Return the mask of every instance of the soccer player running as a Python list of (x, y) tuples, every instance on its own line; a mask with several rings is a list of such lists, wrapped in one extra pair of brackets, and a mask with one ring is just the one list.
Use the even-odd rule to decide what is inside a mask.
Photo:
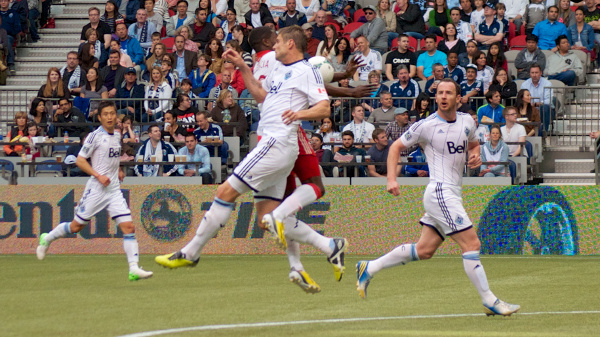
[[(115, 128), (117, 121), (117, 111), (113, 102), (102, 101), (98, 107), (98, 116), (101, 126), (93, 132), (88, 135), (76, 160), (76, 165), (84, 172), (91, 176), (87, 183), (82, 197), (79, 202), (74, 219), (70, 222), (61, 223), (50, 232), (41, 234), (36, 252), (38, 260), (43, 260), (51, 243), (72, 233), (78, 233), (86, 226), (94, 215), (106, 208), (109, 213), (123, 232), (123, 244), (129, 265), (129, 281), (149, 278), (154, 274), (150, 271), (146, 271), (138, 266), (139, 260), (138, 244), (135, 235), (135, 229), (129, 208), (120, 189), (120, 181), (124, 181), (125, 173), (120, 169), (121, 141), (121, 135)], [(87, 160), (91, 158), (91, 166)]]
[[(286, 185), (286, 178), (292, 170), (299, 151), (297, 130), (301, 120), (317, 120), (330, 116), (329, 99), (320, 73), (304, 60), (303, 56), (307, 43), (302, 28), (295, 26), (280, 29), (274, 48), (277, 62), (261, 84), (253, 75), (252, 71), (237, 52), (229, 50), (223, 54), (223, 58), (231, 60), (240, 70), (247, 88), (258, 103), (262, 103), (261, 116), (258, 129), (259, 143), (236, 168), (228, 180), (218, 187), (215, 199), (199, 225), (196, 235), (184, 248), (177, 252), (156, 257), (154, 261), (166, 267), (173, 268), (196, 265), (203, 247), (227, 222), (233, 209), (234, 201), (243, 193), (253, 191), (258, 214), (266, 214), (272, 210), (265, 211), (272, 200), (280, 202), (283, 198)], [(320, 235), (315, 246), (327, 254), (332, 240), (319, 234), (304, 223), (296, 234), (289, 233), (291, 238), (301, 242), (305, 239), (302, 235), (309, 236)]]
[(456, 107), (460, 100), (460, 86), (450, 79), (443, 79), (438, 86), (436, 97), (438, 108), (437, 112), (431, 116), (414, 124), (397, 140), (391, 145), (387, 162), (388, 169), (387, 184), (387, 191), (397, 197), (400, 193), (399, 186), (394, 174), (400, 151), (417, 144), (424, 147), (430, 170), (430, 180), (423, 197), (425, 214), (421, 219), (422, 231), (418, 242), (400, 245), (382, 257), (371, 261), (358, 261), (357, 266), (357, 289), (361, 297), (366, 297), (368, 285), (373, 276), (382, 269), (431, 258), (448, 235), (461, 247), (465, 272), (481, 296), (485, 313), (489, 315), (511, 315), (519, 310), (521, 306), (507, 303), (499, 299), (490, 291), (486, 275), (479, 256), (481, 243), (462, 204), (462, 174), (468, 150), (468, 166), (473, 169), (481, 165), (479, 144), (475, 134), (476, 126), (470, 115), (456, 111)]

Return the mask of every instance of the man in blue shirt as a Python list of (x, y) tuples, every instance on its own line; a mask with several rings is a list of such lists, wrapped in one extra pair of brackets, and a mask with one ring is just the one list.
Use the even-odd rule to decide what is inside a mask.
[(449, 52), (447, 59), (448, 64), (444, 68), (444, 78), (451, 78), (456, 82), (460, 84), (465, 78), (466, 72), (464, 68), (458, 64), (458, 54), (455, 52)]
[(216, 146), (223, 166), (227, 164), (228, 150), (228, 145), (225, 141), (221, 127), (208, 121), (207, 111), (199, 111), (196, 115), (196, 123), (198, 126), (193, 132), (199, 142), (207, 145), (204, 145), (211, 155), (214, 156)]
[(442, 52), (437, 50), (437, 39), (436, 35), (431, 34), (427, 36), (426, 35), (425, 40), (426, 52), (418, 56), (417, 63), (417, 74), (420, 79), (426, 81), (431, 78), (433, 78), (432, 72), (432, 68), (431, 68), (434, 63), (439, 63), (443, 65), (447, 65), (447, 55)]
[(7, 64), (12, 74), (15, 70), (14, 65), (14, 50), (13, 45), (17, 36), (22, 32), (19, 15), (15, 10), (10, 9), (10, 5), (9, 0), (0, 0), (0, 27), (5, 29), (7, 33), (8, 41), (7, 45), (3, 46), (8, 49)]
[[(406, 65), (398, 65), (398, 81), (394, 82), (390, 87), (390, 92), (394, 100), (393, 106), (398, 107), (402, 107), (408, 110), (413, 110), (414, 102), (420, 91), (420, 88), (417, 82), (409, 77), (409, 73), (408, 69)], [(396, 99), (401, 97), (406, 97), (411, 99)]]
[(175, 49), (172, 54), (175, 60), (176, 60), (174, 66), (178, 73), (180, 82), (183, 79), (188, 78), (188, 74), (198, 67), (198, 54), (185, 49), (185, 39), (182, 35), (175, 36)]
[[(477, 68), (474, 64), (470, 64), (466, 66), (466, 79), (460, 83), (461, 91), (461, 101), (462, 105), (466, 105), (472, 97), (479, 97), (483, 92), (483, 86), (482, 82), (476, 79), (477, 73)], [(474, 99), (470, 104), (472, 110), (475, 111), (477, 110), (477, 105)]]
[(117, 23), (115, 30), (117, 36), (118, 36), (121, 43), (121, 52), (129, 55), (133, 63), (134, 67), (139, 68), (144, 71), (146, 67), (144, 61), (144, 53), (137, 39), (133, 38), (128, 35), (128, 29), (125, 23)]
[(504, 28), (502, 22), (495, 19), (496, 11), (495, 6), (492, 2), (487, 2), (484, 8), (484, 14), (485, 20), (479, 24), (476, 28), (475, 39), (478, 43), (479, 50), (487, 50), (492, 43), (497, 42), (502, 42), (504, 35)]
[(198, 165), (192, 164), (178, 165), (178, 172), (180, 176), (195, 176), (196, 174), (202, 177), (202, 184), (213, 184), (213, 178), (211, 172), (210, 156), (209, 152), (205, 147), (198, 144), (195, 134), (187, 134), (185, 137), (185, 147), (182, 147), (178, 152), (179, 155), (186, 155), (186, 162), (198, 162)]
[(562, 23), (557, 21), (558, 15), (558, 7), (554, 6), (550, 6), (548, 9), (547, 19), (538, 23), (534, 28), (532, 34), (538, 36), (538, 47), (542, 50), (551, 50), (555, 53), (557, 49), (555, 41), (560, 35), (566, 35), (571, 45), (571, 35), (568, 31), (566, 26)]
[(504, 106), (500, 104), (501, 100), (501, 95), (499, 91), (493, 90), (489, 90), (485, 95), (488, 104), (482, 106), (477, 110), (478, 120), (480, 124), (495, 124), (506, 123), (502, 113), (504, 109)]
[(551, 89), (544, 89), (552, 87), (551, 81), (541, 76), (543, 71), (538, 63), (530, 66), (530, 78), (522, 83), (521, 89), (526, 89), (529, 91), (532, 98), (531, 103), (539, 109), (542, 116), (542, 121), (544, 125), (544, 130), (548, 131), (552, 121), (555, 117), (555, 111), (553, 106), (552, 97), (553, 97)]

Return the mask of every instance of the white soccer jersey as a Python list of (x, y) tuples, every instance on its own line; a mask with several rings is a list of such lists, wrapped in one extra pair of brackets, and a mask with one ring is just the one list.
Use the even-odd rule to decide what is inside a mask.
[(305, 109), (323, 100), (328, 100), (328, 95), (320, 72), (305, 60), (301, 60), (288, 65), (277, 62), (262, 84), (267, 93), (261, 109), (260, 118), (257, 135), (264, 136), (269, 136), (275, 138), (288, 138), (297, 144), (297, 129), (301, 121), (296, 121), (288, 125), (283, 124), (282, 115), (287, 110), (297, 111)]
[(276, 63), (280, 63), (276, 59), (276, 53), (273, 51), (263, 51), (256, 54), (256, 61), (252, 70), (255, 78), (262, 83)]
[(370, 49), (369, 54), (365, 56), (361, 53), (357, 53), (356, 55), (362, 56), (365, 66), (358, 68), (359, 76), (359, 80), (364, 81), (368, 81), (368, 75), (371, 71), (376, 70), (382, 71), (382, 57), (380, 53), (374, 49)]
[(461, 186), (464, 167), (467, 156), (468, 146), (468, 142), (477, 142), (475, 123), (470, 115), (462, 112), (457, 112), (455, 122), (448, 122), (443, 119), (436, 113), (425, 119), (415, 123), (401, 136), (402, 142), (405, 146), (410, 147), (418, 143), (425, 149), (425, 153), (428, 162), (430, 175), (430, 184), (440, 183)]
[[(78, 155), (86, 158), (91, 158), (91, 165), (93, 169), (101, 175), (107, 176), (110, 180), (110, 183), (106, 190), (120, 189), (120, 185), (118, 177), (119, 167), (121, 152), (121, 135), (116, 129), (113, 134), (110, 134), (101, 127), (100, 127), (88, 135)], [(104, 188), (95, 177), (90, 177), (89, 186), (96, 187), (100, 190)]]

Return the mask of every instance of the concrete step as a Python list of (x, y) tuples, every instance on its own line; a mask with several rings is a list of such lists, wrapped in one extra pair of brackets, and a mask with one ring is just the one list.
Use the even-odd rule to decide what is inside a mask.
[(64, 20), (87, 20), (88, 18), (88, 11), (91, 6), (87, 6), (83, 5), (79, 8), (72, 8), (69, 6), (66, 7), (61, 14), (56, 14), (54, 17), (57, 23), (58, 22)]
[(591, 186), (596, 185), (595, 182), (590, 182), (588, 183), (542, 183), (539, 185), (548, 186)]
[(44, 64), (40, 64), (29, 62), (17, 62), (15, 66), (16, 66), (16, 76), (34, 76), (39, 75), (46, 76), (49, 68), (53, 67), (60, 68), (66, 65), (66, 60), (62, 62), (48, 62)]
[(73, 28), (55, 28), (51, 29), (47, 28), (40, 29), (39, 31), (41, 34), (45, 34), (54, 35), (59, 34), (68, 35), (74, 37), (75, 35), (80, 36), (81, 30), (86, 23), (85, 23), (81, 25), (81, 26)]
[[(35, 93), (34, 95), (37, 94), (38, 90), (40, 89), (41, 85), (12, 85), (10, 86), (6, 85), (4, 86), (0, 86), (0, 92), (4, 91), (5, 92), (19, 92), (21, 95), (20, 91), (31, 91)], [(0, 101), (4, 102), (1, 98)], [(2, 97), (1, 93), (0, 97)]]
[(543, 173), (542, 176), (544, 183), (549, 183), (559, 184), (561, 183), (568, 184), (577, 183), (575, 184), (595, 183), (595, 173)]
[(29, 77), (11, 77), (7, 78), (7, 86), (37, 86), (38, 88), (46, 82), (46, 77), (44, 76), (31, 76)]
[(103, 11), (104, 6), (106, 2), (104, 2), (96, 0), (62, 0), (62, 3), (68, 7), (70, 5), (78, 5), (98, 6)]
[(47, 41), (41, 40), (36, 43), (24, 43), (19, 46), (19, 51), (25, 50), (42, 49), (54, 48), (58, 46), (72, 50), (77, 52), (80, 44), (79, 39), (79, 35), (76, 39), (57, 41)]
[(37, 63), (42, 62), (57, 62), (66, 63), (66, 53), (65, 55), (59, 56), (49, 56), (45, 57), (40, 55), (41, 56), (32, 56), (16, 57), (16, 61), (19, 62), (33, 62)]
[(19, 58), (28, 57), (46, 57), (44, 58), (61, 57), (66, 63), (67, 54), (73, 50), (77, 51), (77, 46), (70, 46), (66, 45), (68, 46), (63, 46), (57, 47), (53, 49), (47, 48), (26, 48), (19, 50)]
[(555, 169), (556, 173), (589, 173), (594, 167), (594, 159), (555, 159)]
[(56, 20), (56, 28), (53, 29), (62, 29), (66, 28), (70, 29), (74, 29), (76, 30), (71, 32), (74, 33), (80, 33), (82, 28), (87, 24), (89, 23), (89, 20), (85, 19), (75, 19), (71, 20)]

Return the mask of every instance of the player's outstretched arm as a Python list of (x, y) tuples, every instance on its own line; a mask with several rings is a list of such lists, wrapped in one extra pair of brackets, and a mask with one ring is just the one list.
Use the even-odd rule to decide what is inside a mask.
[(247, 65), (239, 53), (232, 49), (229, 49), (223, 53), (222, 58), (232, 61), (235, 66), (239, 69), (241, 73), (246, 87), (255, 100), (259, 103), (263, 103), (267, 93), (263, 88), (261, 84), (258, 80), (254, 78), (252, 71)]
[(107, 186), (110, 184), (110, 180), (108, 177), (101, 175), (92, 168), (92, 167), (87, 160), (87, 159), (81, 156), (78, 156), (76, 160), (76, 164), (81, 170), (87, 174), (96, 178), (102, 185)]
[(482, 165), (480, 149), (480, 145), (478, 141), (474, 142), (469, 142), (468, 153), (469, 153), (468, 162), (467, 164), (469, 168), (473, 169), (481, 166)]
[(345, 72), (336, 72), (333, 77), (332, 82), (337, 82), (341, 80), (341, 79), (350, 78), (355, 74), (358, 68), (365, 66), (364, 60), (361, 55), (357, 55), (352, 58), (350, 58), (346, 66)]
[(314, 105), (308, 109), (302, 110), (295, 112), (291, 110), (285, 111), (282, 115), (283, 122), (287, 125), (297, 120), (320, 120), (324, 118), (330, 117), (330, 100), (322, 100)]
[(398, 138), (390, 147), (388, 154), (387, 163), (387, 190), (391, 195), (397, 196), (400, 194), (399, 190), (399, 186), (396, 179), (396, 175), (400, 152), (406, 149), (406, 146), (402, 143), (401, 138)]
[(370, 97), (372, 93), (378, 89), (377, 85), (373, 84), (363, 85), (358, 86), (353, 88), (337, 87), (328, 84), (324, 84), (327, 91), (328, 95), (338, 97), (354, 97), (359, 98), (366, 97)]

